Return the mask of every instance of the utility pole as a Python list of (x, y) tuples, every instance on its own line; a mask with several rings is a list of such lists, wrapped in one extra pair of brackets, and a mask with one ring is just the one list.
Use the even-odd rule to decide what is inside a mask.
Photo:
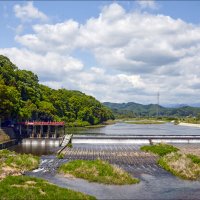
[(159, 97), (160, 95), (158, 90), (157, 97), (157, 120), (159, 116)]

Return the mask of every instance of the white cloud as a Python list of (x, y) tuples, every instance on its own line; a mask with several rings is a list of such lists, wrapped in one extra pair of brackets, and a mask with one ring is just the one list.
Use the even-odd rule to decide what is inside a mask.
[(17, 36), (15, 37), (16, 41), (20, 43), (30, 49), (37, 52), (57, 51), (60, 52), (67, 51), (67, 52), (72, 50), (73, 49), (74, 49), (75, 44), (75, 40), (77, 36), (78, 32), (78, 23), (72, 20), (69, 20), (62, 23), (58, 23), (54, 25), (47, 24), (41, 25), (34, 25), (33, 28), (35, 34), (28, 34), (21, 36)]
[(83, 69), (83, 64), (81, 61), (74, 58), (70, 56), (65, 55), (65, 56), (50, 52), (45, 54), (46, 55), (41, 55), (33, 52), (26, 49), (8, 48), (6, 49), (0, 49), (0, 54), (6, 55), (7, 56), (21, 69), (25, 69), (30, 70), (39, 75), (40, 79), (42, 82), (51, 81), (58, 81), (58, 82), (62, 81), (68, 78), (69, 73), (76, 73)]
[(38, 8), (34, 7), (33, 2), (28, 2), (24, 5), (18, 5), (20, 4), (15, 5), (13, 9), (15, 13), (15, 16), (23, 21), (27, 21), (35, 19), (40, 19), (38, 20), (46, 21), (48, 18), (45, 14), (38, 10)]

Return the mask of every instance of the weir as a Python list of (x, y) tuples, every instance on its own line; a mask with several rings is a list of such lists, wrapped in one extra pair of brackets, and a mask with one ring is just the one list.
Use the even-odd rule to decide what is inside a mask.
[(167, 143), (200, 143), (200, 135), (144, 135), (124, 136), (83, 136), (79, 135), (81, 136), (76, 135), (78, 136), (73, 136), (72, 140), (72, 144), (118, 144), (143, 144), (162, 143), (160, 142)]

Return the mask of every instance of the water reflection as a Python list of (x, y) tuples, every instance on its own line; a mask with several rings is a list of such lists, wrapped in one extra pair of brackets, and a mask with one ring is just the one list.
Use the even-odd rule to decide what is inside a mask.
[(14, 146), (13, 146), (9, 148), (9, 150), (19, 152), (17, 153), (22, 153), (31, 154), (39, 156), (44, 155), (49, 155), (55, 153), (58, 148), (58, 146), (56, 145), (40, 145), (28, 144), (30, 145), (24, 144), (19, 144)]

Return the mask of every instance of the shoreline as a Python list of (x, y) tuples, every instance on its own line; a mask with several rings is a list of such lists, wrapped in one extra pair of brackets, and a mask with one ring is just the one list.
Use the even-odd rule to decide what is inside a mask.
[(187, 126), (200, 128), (200, 124), (197, 124), (185, 123), (182, 122), (177, 125), (183, 126)]

